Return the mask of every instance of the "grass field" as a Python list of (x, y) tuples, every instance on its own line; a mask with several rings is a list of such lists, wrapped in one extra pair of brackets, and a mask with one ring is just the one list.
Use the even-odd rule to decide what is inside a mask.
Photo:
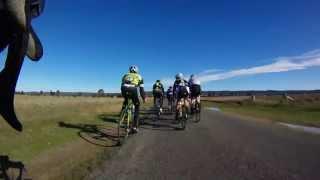
[(212, 97), (205, 99), (205, 106), (213, 106), (218, 107), (224, 112), (228, 113), (241, 115), (264, 119), (289, 123), (303, 125), (311, 126), (320, 127), (320, 95), (315, 94), (313, 95), (292, 95), (294, 101), (287, 102), (282, 96), (257, 96), (255, 102), (251, 102), (250, 97), (233, 97), (235, 98), (229, 97), (225, 98), (221, 97), (216, 98)]
[(21, 133), (16, 132), (12, 129), (0, 118), (0, 155), (9, 155), (10, 159), (21, 161), (26, 164), (29, 176), (35, 179), (80, 179), (88, 173), (92, 167), (99, 164), (101, 160), (106, 158), (117, 147), (111, 147), (116, 144), (112, 136), (115, 132), (115, 122), (122, 103), (122, 99), (116, 98), (67, 97), (33, 96), (16, 96), (15, 102), (17, 114), (24, 126), (24, 131)]

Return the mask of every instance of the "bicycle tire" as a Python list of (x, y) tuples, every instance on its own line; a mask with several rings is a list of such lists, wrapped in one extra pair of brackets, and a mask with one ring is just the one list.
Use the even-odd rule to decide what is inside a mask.
[(9, 170), (5, 170), (2, 175), (3, 175), (4, 180), (28, 180), (31, 178), (26, 178), (26, 174), (25, 169), (21, 169), (20, 168), (18, 173), (16, 168), (14, 172), (14, 169), (7, 169)]
[(186, 123), (188, 118), (187, 107), (184, 105), (183, 104), (182, 111), (182, 116), (180, 120), (180, 125), (182, 130), (185, 130), (186, 128)]
[(158, 96), (156, 99), (156, 109), (157, 113), (156, 111), (157, 115), (157, 119), (159, 120), (161, 115), (161, 100)]
[(195, 119), (193, 120), (197, 123), (200, 122), (201, 118), (201, 105), (197, 102), (196, 101), (195, 108), (194, 114), (195, 113), (194, 115)]
[(123, 123), (126, 116), (126, 109), (127, 107), (121, 111), (120, 116), (118, 123), (118, 144), (121, 145), (122, 133), (121, 133), (123, 129), (124, 124)]

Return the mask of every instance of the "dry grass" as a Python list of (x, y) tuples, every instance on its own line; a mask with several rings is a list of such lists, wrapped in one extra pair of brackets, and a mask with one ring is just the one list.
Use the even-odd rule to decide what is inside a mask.
[[(11, 129), (4, 121), (0, 119), (0, 155), (9, 155), (11, 159), (22, 161), (27, 164), (29, 175), (35, 179), (78, 179), (82, 176), (84, 172), (89, 171), (91, 165), (98, 163), (97, 157), (110, 152), (112, 148), (103, 147), (91, 144), (80, 137), (79, 134), (82, 131), (92, 132), (98, 130), (95, 128), (103, 126), (112, 128), (115, 124), (109, 121), (108, 116), (119, 112), (123, 100), (119, 98), (102, 98), (80, 97), (61, 97), (39, 96), (16, 96), (15, 102), (17, 115), (21, 119), (25, 129), (22, 133), (18, 133)], [(111, 146), (114, 142), (105, 138), (104, 146)], [(65, 127), (58, 126), (62, 122), (69, 125)]]
[(250, 96), (219, 96), (215, 97), (203, 97), (200, 99), (206, 101), (221, 102), (227, 102), (242, 101), (247, 100), (251, 98)]
[(286, 100), (283, 96), (257, 96), (254, 102), (250, 99), (246, 99), (242, 97), (231, 97), (227, 99), (221, 98), (219, 102), (214, 99), (210, 99), (212, 100), (206, 102), (206, 105), (211, 106), (217, 106), (223, 110), (224, 112), (248, 116), (276, 121), (278, 121), (295, 124), (320, 127), (320, 94), (309, 94), (307, 95), (290, 95), (290, 97), (294, 98), (294, 101), (290, 101)]

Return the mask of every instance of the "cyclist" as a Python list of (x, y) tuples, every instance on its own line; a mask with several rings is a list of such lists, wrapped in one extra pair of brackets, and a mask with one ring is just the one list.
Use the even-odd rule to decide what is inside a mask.
[(163, 84), (162, 84), (160, 80), (156, 80), (155, 84), (153, 86), (153, 90), (154, 104), (155, 108), (156, 106), (156, 102), (157, 98), (160, 98), (160, 111), (162, 111), (163, 102), (164, 90)]
[[(196, 76), (192, 74), (189, 79), (189, 82), (188, 82), (190, 89), (191, 93), (190, 94), (192, 106), (193, 106), (195, 102), (198, 102), (200, 104), (201, 87), (201, 83), (200, 82), (196, 77)], [(193, 113), (192, 110), (191, 113)]]
[[(176, 112), (181, 108), (181, 104), (185, 104), (188, 110), (189, 110), (189, 103), (188, 99), (190, 92), (190, 90), (188, 86), (188, 83), (184, 78), (182, 73), (178, 73), (175, 78), (176, 78), (173, 89), (174, 96), (176, 103)], [(175, 119), (177, 120), (178, 118), (178, 113), (176, 113)]]
[(170, 86), (167, 91), (167, 94), (166, 94), (168, 101), (168, 102), (169, 107), (172, 102), (173, 104), (173, 88), (174, 87)]
[(124, 98), (124, 100), (122, 108), (124, 108), (127, 104), (129, 99), (131, 99), (135, 106), (133, 125), (132, 132), (137, 134), (138, 130), (139, 119), (140, 107), (140, 98), (141, 96), (143, 100), (145, 103), (146, 95), (144, 89), (144, 84), (143, 79), (139, 73), (138, 67), (134, 65), (129, 67), (129, 72), (123, 76), (122, 80), (121, 91), (122, 95)]

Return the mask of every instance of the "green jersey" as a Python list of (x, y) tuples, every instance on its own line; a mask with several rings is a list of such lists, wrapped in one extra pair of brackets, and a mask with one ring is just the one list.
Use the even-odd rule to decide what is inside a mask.
[(142, 76), (136, 73), (127, 73), (127, 74), (123, 76), (122, 81), (122, 85), (132, 85), (136, 87), (143, 87), (144, 84), (143, 79), (144, 78), (140, 77)]

